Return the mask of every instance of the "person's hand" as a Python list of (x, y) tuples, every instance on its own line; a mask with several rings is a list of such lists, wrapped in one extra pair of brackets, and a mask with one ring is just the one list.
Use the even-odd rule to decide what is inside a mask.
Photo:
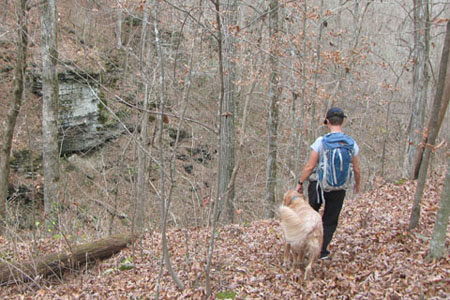
[(355, 184), (354, 187), (354, 193), (357, 194), (358, 194), (360, 190), (359, 185)]
[(301, 194), (303, 194), (303, 184), (299, 184), (299, 182), (296, 187), (296, 191)]

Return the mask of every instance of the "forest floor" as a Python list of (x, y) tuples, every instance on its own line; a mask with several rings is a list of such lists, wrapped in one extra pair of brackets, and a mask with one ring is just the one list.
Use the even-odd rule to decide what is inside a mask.
[[(217, 230), (211, 274), (212, 299), (297, 299), (448, 299), (450, 295), (450, 266), (448, 254), (439, 261), (430, 261), (426, 259), (442, 188), (442, 177), (431, 180), (428, 184), (422, 204), (422, 212), (419, 227), (411, 232), (407, 230), (415, 186), (413, 182), (390, 184), (379, 183), (372, 191), (345, 201), (338, 228), (330, 247), (332, 254), (328, 260), (319, 260), (313, 267), (314, 277), (300, 284), (296, 281), (302, 274), (302, 269), (288, 270), (282, 266), (283, 240), (278, 219), (263, 220), (242, 224), (228, 225)], [(33, 282), (23, 284), (0, 287), (0, 299), (153, 299), (157, 288), (161, 254), (161, 233), (148, 232), (139, 243), (104, 261), (79, 271), (66, 273), (62, 279), (35, 278)], [(170, 256), (173, 268), (185, 287), (183, 291), (179, 290), (167, 271), (163, 272), (159, 288), (159, 298), (164, 299), (205, 299), (205, 269), (210, 230), (203, 228), (190, 229), (170, 229), (168, 233)], [(32, 243), (14, 243), (2, 239), (0, 250), (27, 253)], [(48, 251), (60, 247), (61, 240), (38, 240), (39, 247)], [(447, 233), (447, 250), (449, 237)]]

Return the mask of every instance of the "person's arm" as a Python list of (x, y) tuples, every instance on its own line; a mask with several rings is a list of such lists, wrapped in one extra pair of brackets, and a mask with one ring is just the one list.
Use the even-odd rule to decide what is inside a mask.
[(359, 156), (357, 155), (352, 158), (353, 170), (354, 170), (355, 182), (354, 189), (355, 193), (359, 193), (360, 187), (360, 169), (359, 160)]
[[(302, 172), (299, 180), (297, 184), (296, 190), (300, 193), (302, 192), (302, 185), (305, 180), (309, 178), (315, 167), (316, 166), (319, 159), (319, 153), (313, 150), (312, 151), (308, 160)], [(299, 183), (301, 182), (302, 184)]]

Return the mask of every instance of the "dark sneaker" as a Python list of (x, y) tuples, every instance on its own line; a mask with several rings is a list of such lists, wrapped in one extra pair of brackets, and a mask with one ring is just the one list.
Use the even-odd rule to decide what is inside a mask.
[(330, 254), (330, 252), (326, 250), (324, 251), (322, 251), (320, 255), (320, 259), (328, 259)]

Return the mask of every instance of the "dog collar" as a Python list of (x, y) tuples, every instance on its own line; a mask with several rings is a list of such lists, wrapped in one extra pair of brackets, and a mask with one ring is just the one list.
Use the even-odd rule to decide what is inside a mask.
[(290, 200), (293, 201), (299, 198), (303, 198), (301, 196), (297, 195), (295, 196)]

